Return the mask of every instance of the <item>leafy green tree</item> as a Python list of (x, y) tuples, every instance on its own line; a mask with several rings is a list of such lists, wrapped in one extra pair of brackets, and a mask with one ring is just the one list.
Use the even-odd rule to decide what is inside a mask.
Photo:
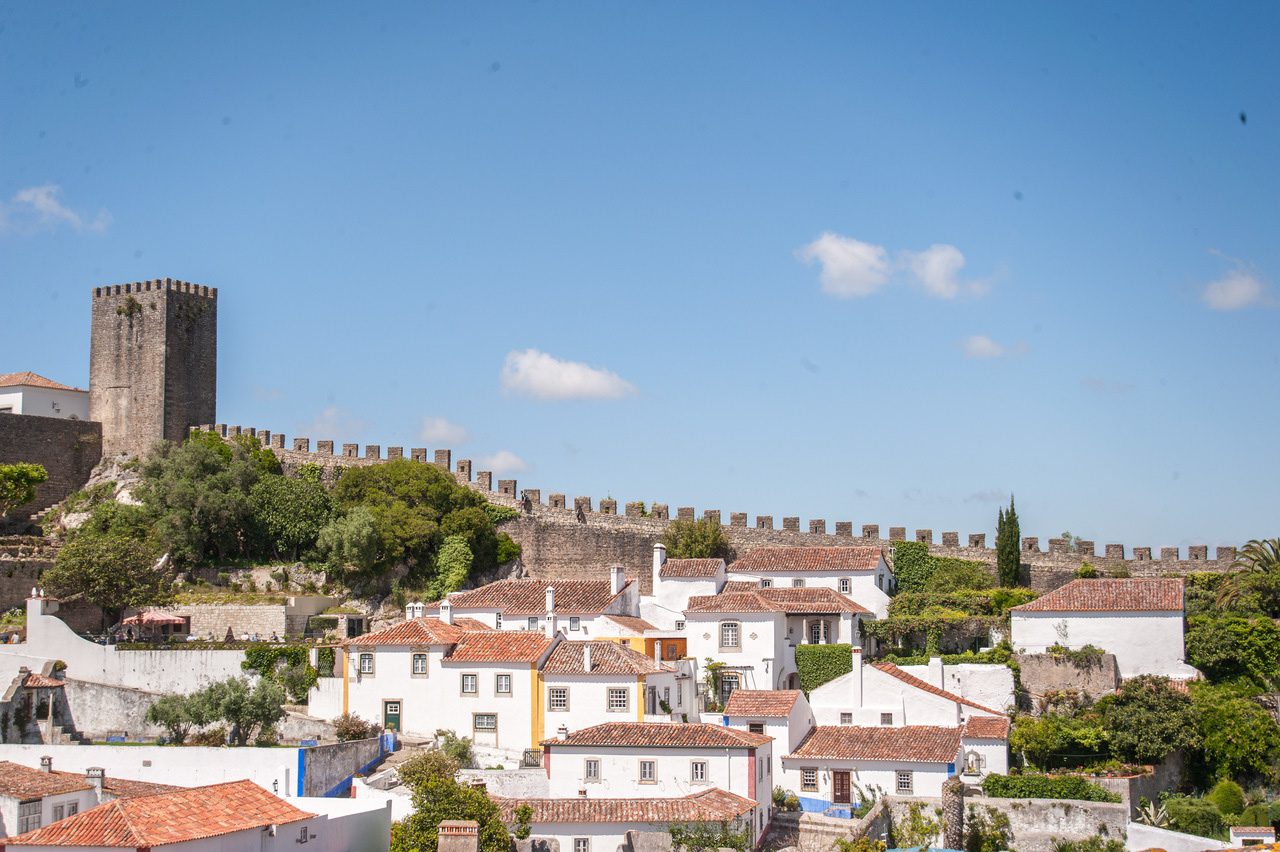
[(440, 599), (462, 587), (470, 573), (473, 562), (473, 556), (466, 537), (462, 535), (452, 535), (447, 537), (438, 554), (435, 580), (429, 586), (429, 596), (435, 599)]
[(331, 568), (338, 569), (354, 568), (357, 573), (370, 573), (378, 562), (379, 540), (373, 513), (365, 507), (357, 506), (344, 515), (333, 518), (320, 532), (317, 539), (316, 548)]
[(1188, 662), (1201, 671), (1213, 683), (1234, 682), (1268, 690), (1280, 681), (1280, 629), (1271, 618), (1246, 618), (1235, 615), (1190, 617), (1186, 640)]
[(1193, 705), (1198, 733), (1202, 741), (1202, 756), (1207, 774), (1220, 779), (1243, 779), (1260, 778), (1272, 781), (1276, 780), (1276, 765), (1280, 758), (1280, 727), (1270, 713), (1252, 700), (1228, 688), (1203, 685), (1194, 689)]
[(1280, 538), (1259, 540), (1251, 540), (1242, 547), (1233, 563), (1233, 567), (1249, 571), (1280, 573)]
[(188, 699), (184, 696), (171, 694), (162, 696), (149, 707), (145, 717), (147, 722), (165, 728), (169, 741), (181, 746), (196, 723), (191, 714)]
[(231, 736), (236, 745), (244, 746), (261, 731), (273, 727), (284, 715), (285, 694), (282, 688), (271, 679), (261, 678), (252, 686), (246, 678), (233, 677), (212, 684), (189, 697), (193, 715), (207, 723), (213, 721), (225, 721), (231, 728)]
[(936, 564), (925, 585), (925, 590), (929, 592), (947, 592), (965, 590), (985, 590), (995, 587), (996, 580), (982, 563), (969, 560), (930, 557)]
[(1055, 714), (1047, 714), (1040, 716), (1019, 716), (1010, 735), (1010, 747), (1035, 768), (1048, 769), (1063, 762), (1062, 756), (1102, 755), (1107, 753), (1107, 733), (1092, 715), (1070, 716)]
[(300, 551), (313, 545), (330, 517), (331, 503), (328, 493), (318, 482), (300, 478), (296, 479), (268, 473), (251, 487), (249, 497), (256, 525), (277, 556), (297, 559)]
[(663, 534), (663, 542), (670, 558), (726, 558), (731, 552), (721, 526), (713, 520), (705, 518), (701, 520), (684, 520), (678, 519), (670, 522)]
[(43, 574), (43, 583), (56, 595), (64, 597), (79, 594), (87, 601), (102, 608), (110, 624), (118, 623), (125, 608), (162, 604), (171, 599), (170, 578), (163, 572), (155, 569), (156, 554), (149, 542), (114, 533), (101, 534), (91, 530), (77, 532), (58, 553), (54, 565)]
[(392, 852), (435, 852), (438, 848), (438, 827), (442, 820), (475, 820), (479, 825), (479, 852), (508, 852), (511, 843), (509, 834), (498, 807), (483, 791), (459, 783), (455, 777), (458, 765), (446, 756), (442, 760), (437, 750), (413, 757), (398, 768), (399, 777), (412, 791), (414, 813), (393, 826), (391, 844)]
[(0, 519), (15, 509), (33, 501), (36, 496), (37, 486), (48, 480), (46, 468), (38, 464), (20, 462), (12, 464), (0, 464)]
[(515, 821), (511, 833), (518, 840), (528, 839), (531, 834), (531, 824), (533, 812), (531, 807), (527, 804), (522, 804), (517, 806), (514, 812)]
[(1144, 675), (1125, 681), (1117, 695), (1107, 697), (1098, 702), (1113, 753), (1118, 759), (1146, 763), (1159, 763), (1173, 751), (1196, 748), (1201, 743), (1190, 696), (1173, 689), (1167, 678), (1151, 675)]
[(1010, 820), (1006, 814), (990, 806), (979, 809), (970, 804), (965, 821), (964, 838), (964, 852), (1001, 852), (1012, 848), (1012, 833)]
[(1020, 574), (1020, 546), (1021, 532), (1013, 496), (1011, 495), (1008, 511), (1001, 509), (998, 516), (996, 540), (997, 572), (1001, 586), (1018, 586)]

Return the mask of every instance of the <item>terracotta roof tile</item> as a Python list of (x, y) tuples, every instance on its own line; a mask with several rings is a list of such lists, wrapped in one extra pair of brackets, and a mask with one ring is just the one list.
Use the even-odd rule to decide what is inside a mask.
[(286, 824), (314, 817), (246, 780), (146, 796), (113, 800), (28, 833), (6, 839), (6, 844), (40, 846), (150, 847), (192, 841), (270, 825)]
[(1012, 612), (1180, 612), (1184, 609), (1184, 584), (1182, 578), (1135, 578), (1109, 579), (1077, 579), (1032, 601), (1012, 608)]
[(643, 634), (645, 631), (658, 629), (655, 625), (642, 618), (634, 616), (616, 615), (611, 615), (603, 616), (608, 620), (626, 629), (638, 634)]
[(744, 592), (721, 593), (717, 595), (691, 596), (686, 612), (778, 612), (791, 614), (810, 613), (846, 613), (865, 614), (870, 612), (853, 600), (829, 588), (807, 587), (803, 588), (760, 588)]
[(453, 644), (459, 640), (464, 632), (464, 627), (459, 624), (447, 624), (437, 618), (425, 617), (401, 622), (386, 628), (359, 636), (345, 642), (346, 645), (371, 646), (430, 645)]
[(1001, 711), (978, 704), (963, 697), (940, 688), (906, 672), (894, 664), (886, 662), (872, 664), (874, 668), (899, 680), (915, 688), (947, 699), (963, 705), (997, 715), (1003, 715)]
[(842, 547), (763, 547), (755, 549), (729, 566), (729, 572), (807, 572), (840, 570), (855, 571), (866, 571), (876, 569), (881, 557), (881, 549), (877, 547), (856, 546)]
[(464, 631), (453, 649), (444, 656), (444, 663), (494, 662), (534, 662), (541, 659), (555, 641), (540, 632), (511, 630), (489, 630), (485, 631)]
[(1007, 740), (1010, 732), (1010, 719), (1006, 716), (975, 716), (969, 718), (964, 728), (964, 738)]
[(869, 760), (888, 760), (908, 762), (953, 763), (960, 749), (961, 729), (927, 726), (879, 727), (841, 726), (818, 726), (813, 729), (789, 758), (807, 758)]
[(701, 723), (617, 723), (600, 724), (572, 732), (565, 741), (554, 738), (543, 741), (543, 745), (558, 746), (608, 746), (694, 748), (756, 747), (772, 741), (771, 737), (716, 725)]
[(24, 800), (89, 789), (90, 785), (83, 775), (59, 772), (45, 772), (39, 769), (7, 761), (0, 761), (0, 796)]
[(608, 799), (576, 798), (548, 799), (514, 799), (494, 797), (506, 822), (514, 821), (516, 807), (526, 803), (533, 809), (532, 822), (542, 824), (582, 823), (730, 821), (750, 812), (757, 805), (753, 801), (716, 787), (682, 798)]
[(789, 716), (801, 694), (800, 690), (760, 690), (734, 689), (724, 709), (724, 715), (733, 716), (740, 716), (784, 718)]
[(635, 675), (659, 673), (665, 670), (647, 656), (616, 642), (604, 640), (585, 641), (562, 641), (554, 648), (543, 669), (544, 674), (559, 674), (582, 675), (588, 674), (584, 666), (585, 648), (591, 646), (591, 675)]
[[(473, 590), (453, 593), (448, 597), (455, 612), (465, 609), (494, 609), (511, 616), (544, 615), (546, 608), (546, 591), (548, 587), (555, 587), (557, 614), (600, 614), (619, 596), (611, 593), (611, 580), (555, 580), (515, 579), (497, 581)], [(438, 611), (439, 601), (427, 605), (428, 611)], [(627, 586), (635, 580), (627, 580)]]
[(759, 581), (728, 580), (720, 590), (720, 594), (726, 594), (747, 592), (751, 592), (761, 588)]
[(49, 389), (87, 392), (82, 389), (72, 387), (54, 381), (33, 372), (28, 371), (4, 374), (0, 374), (0, 387), (13, 387), (17, 386), (34, 387)]
[(692, 558), (690, 559), (668, 559), (661, 567), (659, 571), (659, 578), (715, 578), (725, 569), (724, 560), (717, 558)]
[(65, 683), (59, 679), (32, 672), (25, 677), (22, 686), (28, 688), (61, 688), (65, 686)]

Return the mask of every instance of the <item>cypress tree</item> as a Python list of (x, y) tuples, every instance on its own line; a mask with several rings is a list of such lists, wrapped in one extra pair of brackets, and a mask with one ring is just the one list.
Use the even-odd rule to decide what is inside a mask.
[(1008, 511), (1001, 509), (998, 516), (996, 540), (997, 572), (1001, 586), (1018, 586), (1020, 571), (1020, 527), (1012, 494)]

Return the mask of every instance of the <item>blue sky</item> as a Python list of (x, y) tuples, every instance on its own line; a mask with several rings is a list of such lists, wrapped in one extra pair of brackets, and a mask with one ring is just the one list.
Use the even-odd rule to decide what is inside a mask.
[(0, 4), (0, 307), (0, 372), (30, 369), (82, 387), (87, 383), (89, 288), (168, 275), (220, 288), (219, 419), (322, 439), (451, 448), (542, 490), (774, 515), (991, 533), (998, 503), (1016, 493), (1026, 535), (1062, 532), (1135, 546), (1236, 542), (1279, 533), (1280, 335), (1275, 334), (1280, 276), (1280, 108), (1279, 8), (1266, 4), (798, 4), (542, 3), (513, 4)]

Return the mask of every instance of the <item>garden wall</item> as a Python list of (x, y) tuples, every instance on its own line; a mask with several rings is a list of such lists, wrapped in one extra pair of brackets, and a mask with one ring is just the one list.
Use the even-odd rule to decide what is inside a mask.
[(1031, 700), (1032, 710), (1038, 712), (1037, 701), (1046, 694), (1074, 690), (1095, 699), (1115, 691), (1120, 682), (1118, 669), (1114, 655), (1108, 653), (1100, 656), (1094, 664), (1080, 665), (1069, 659), (1056, 657), (1049, 654), (1029, 654), (1017, 656), (1021, 684)]

